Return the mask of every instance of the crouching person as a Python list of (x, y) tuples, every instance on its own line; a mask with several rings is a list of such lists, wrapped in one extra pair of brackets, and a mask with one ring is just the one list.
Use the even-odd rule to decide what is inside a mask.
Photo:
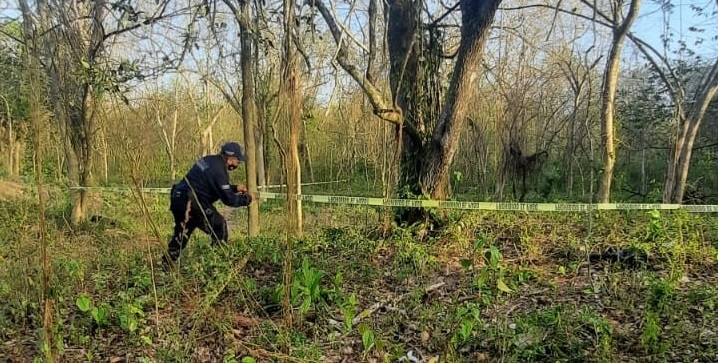
[(210, 235), (213, 247), (225, 243), (228, 239), (227, 221), (217, 210), (213, 204), (218, 200), (229, 207), (238, 207), (247, 206), (252, 203), (253, 198), (242, 185), (230, 185), (228, 172), (237, 168), (240, 162), (246, 162), (247, 158), (239, 144), (235, 142), (229, 142), (222, 146), (219, 154), (204, 156), (195, 163), (182, 180), (172, 186), (170, 197), (170, 209), (173, 215), (175, 223), (173, 236), (169, 243), (167, 251), (163, 258), (164, 263), (169, 266), (173, 266), (175, 262), (180, 256), (194, 230), (197, 228)]

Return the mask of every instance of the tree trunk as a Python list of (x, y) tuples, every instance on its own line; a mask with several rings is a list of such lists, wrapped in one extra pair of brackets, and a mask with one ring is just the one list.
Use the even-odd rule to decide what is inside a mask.
[(102, 149), (102, 156), (103, 178), (103, 182), (106, 183), (109, 181), (109, 147), (105, 130), (105, 127), (100, 127), (99, 129), (100, 133)]
[(306, 131), (306, 122), (302, 121), (300, 148), (300, 154), (304, 163), (305, 170), (309, 175), (309, 182), (314, 182), (314, 173), (312, 164), (312, 160), (307, 138)]
[(640, 143), (641, 153), (641, 167), (640, 174), (641, 172), (640, 188), (639, 192), (645, 202), (648, 192), (648, 187), (646, 166), (647, 160), (646, 156), (647, 146), (647, 131), (642, 129), (641, 134), (641, 139)]
[(13, 123), (12, 116), (8, 100), (4, 96), (0, 95), (0, 98), (2, 98), (5, 104), (6, 117), (8, 125), (8, 173), (10, 177), (16, 176), (15, 171), (15, 154), (16, 140), (17, 136), (13, 132)]
[[(45, 204), (45, 195), (43, 186), (41, 134), (47, 126), (47, 115), (45, 107), (43, 94), (45, 93), (39, 60), (41, 53), (40, 49), (35, 48), (36, 44), (41, 44), (42, 40), (35, 31), (41, 32), (46, 29), (47, 22), (43, 21), (35, 27), (35, 22), (27, 2), (24, 0), (19, 1), (24, 22), (23, 37), (28, 51), (24, 54), (25, 72), (24, 77), (29, 89), (30, 96), (28, 101), (30, 121), (34, 132), (34, 145), (35, 161), (33, 166), (36, 171), (35, 178), (37, 186), (39, 213), (39, 231), (38, 235), (40, 259), (42, 274), (42, 280), (39, 290), (42, 303), (43, 323), (40, 346), (44, 348), (45, 361), (51, 363), (55, 362), (58, 356), (55, 331), (55, 300), (53, 294), (47, 293), (53, 290), (52, 267), (52, 254), (48, 252), (48, 239), (46, 227)], [(40, 9), (44, 6), (43, 2), (39, 2)]]
[(632, 24), (638, 15), (638, 11), (642, 0), (631, 0), (629, 11), (626, 17), (620, 25), (618, 25), (622, 1), (617, 1), (613, 4), (614, 8), (613, 15), (614, 24), (613, 33), (613, 39), (609, 53), (602, 89), (602, 101), (601, 114), (602, 118), (601, 131), (601, 135), (603, 151), (603, 163), (604, 165), (599, 186), (598, 197), (598, 201), (602, 203), (608, 203), (610, 199), (611, 187), (614, 171), (616, 157), (615, 152), (614, 138), (615, 132), (614, 128), (615, 106), (616, 105), (615, 98), (617, 90), (620, 67), (620, 58), (623, 44)]
[[(247, 155), (246, 170), (246, 177), (247, 187), (250, 193), (254, 196), (258, 196), (257, 179), (257, 156), (256, 139), (257, 109), (254, 96), (255, 92), (254, 77), (252, 63), (252, 42), (249, 28), (250, 18), (249, 4), (246, 0), (239, 3), (241, 15), (239, 20), (241, 48), (242, 99), (242, 113), (245, 147)], [(248, 233), (250, 237), (256, 237), (259, 233), (260, 229), (259, 220), (259, 205), (258, 200), (248, 207)]]
[(173, 116), (173, 123), (170, 143), (169, 144), (170, 156), (169, 154), (171, 180), (175, 180), (177, 174), (176, 165), (175, 148), (177, 131), (178, 119), (178, 109), (175, 109)]
[(679, 122), (679, 136), (673, 148), (674, 152), (670, 162), (664, 192), (664, 202), (673, 203), (682, 203), (689, 170), (693, 146), (699, 129), (709, 105), (718, 92), (718, 60), (715, 61), (708, 75), (704, 78), (695, 100), (683, 122)]
[(175, 138), (176, 130), (178, 119), (178, 112), (179, 111), (175, 110), (173, 116), (173, 126), (172, 130), (171, 135), (168, 135), (167, 131), (163, 122), (162, 121), (162, 117), (159, 109), (155, 109), (155, 119), (160, 129), (162, 140), (164, 144), (164, 148), (168, 159), (169, 165), (170, 170), (171, 180), (175, 180), (176, 176), (175, 158), (174, 151)]
[(477, 82), (480, 78), (481, 64), (484, 48), (495, 13), (501, 0), (492, 0), (481, 2), (466, 0), (461, 0), (462, 18), (462, 36), (457, 56), (456, 65), (451, 80), (445, 103), (439, 120), (428, 146), (428, 152), (425, 157), (421, 172), (420, 183), (423, 194), (430, 195), (432, 199), (445, 199), (449, 197), (449, 170), (459, 143), (460, 134), (463, 128), (473, 93), (477, 88)]
[(267, 185), (266, 179), (265, 156), (265, 147), (263, 127), (259, 123), (255, 125), (255, 137), (256, 161), (257, 187), (263, 187)]
[[(301, 125), (301, 98), (299, 92), (299, 73), (295, 40), (296, 35), (294, 31), (296, 27), (295, 0), (283, 0), (284, 10), (284, 36), (282, 50), (282, 68), (280, 86), (280, 99), (284, 102), (279, 106), (283, 112), (282, 119), (283, 126), (281, 132), (284, 136), (281, 143), (278, 136), (279, 131), (273, 124), (274, 137), (282, 157), (287, 180), (287, 236), (284, 248), (283, 279), (284, 286), (282, 300), (283, 316), (286, 328), (290, 329), (293, 325), (293, 315), (290, 295), (294, 271), (292, 266), (293, 246), (294, 240), (302, 236), (302, 213), (301, 202), (298, 197), (301, 193), (301, 170), (298, 150)], [(288, 153), (281, 150), (283, 142), (289, 149)], [(285, 345), (282, 350), (288, 353), (290, 349), (289, 345)]]
[(421, 170), (421, 161), (424, 151), (424, 138), (427, 132), (427, 123), (425, 109), (428, 105), (420, 103), (419, 98), (424, 96), (424, 89), (425, 79), (421, 73), (419, 61), (421, 49), (420, 45), (424, 36), (420, 24), (419, 13), (421, 9), (414, 0), (390, 0), (388, 4), (388, 29), (387, 38), (390, 61), (390, 87), (396, 101), (395, 107), (401, 110), (402, 123), (396, 126), (395, 133), (396, 137), (401, 137), (401, 159), (399, 166), (398, 191), (401, 197), (409, 197), (422, 195), (419, 181)]
[(301, 112), (300, 79), (299, 65), (297, 59), (297, 53), (293, 42), (295, 35), (294, 29), (295, 17), (293, 0), (285, 0), (285, 10), (292, 9), (286, 12), (285, 17), (284, 62), (283, 76), (285, 96), (287, 103), (285, 107), (288, 127), (288, 153), (285, 161), (287, 184), (288, 208), (288, 216), (289, 220), (288, 229), (291, 236), (298, 237), (302, 236), (302, 203), (298, 198), (301, 194), (301, 167), (299, 153), (299, 140), (301, 133)]
[(449, 198), (449, 170), (456, 152), (471, 98), (476, 90), (476, 83), (481, 77), (481, 64), (485, 43), (500, 0), (477, 1), (461, 0), (459, 5), (462, 13), (461, 40), (444, 105), (440, 107), (439, 67), (444, 52), (443, 43), (434, 25), (429, 26), (425, 35), (420, 14), (424, 2), (413, 0), (389, 0), (385, 2), (387, 17), (387, 39), (390, 63), (389, 78), (392, 98), (389, 102), (369, 77), (350, 62), (347, 40), (335, 19), (322, 0), (305, 0), (306, 4), (315, 7), (323, 17), (337, 45), (336, 59), (339, 64), (359, 85), (367, 96), (377, 116), (395, 125), (398, 144), (402, 146), (399, 183), (401, 192), (406, 191), (412, 194), (439, 199)]
[(567, 181), (566, 188), (569, 199), (573, 198), (574, 176), (574, 171), (575, 135), (575, 127), (576, 117), (575, 113), (571, 121), (569, 134), (568, 139), (568, 152), (566, 156), (566, 161), (568, 166)]

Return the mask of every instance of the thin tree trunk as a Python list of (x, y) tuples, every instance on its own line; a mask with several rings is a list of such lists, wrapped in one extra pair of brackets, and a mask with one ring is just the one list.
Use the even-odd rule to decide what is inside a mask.
[(647, 179), (646, 162), (647, 164), (646, 153), (647, 148), (646, 141), (646, 130), (642, 130), (641, 135), (641, 171), (640, 192), (641, 196), (645, 199), (647, 195)]
[(614, 171), (615, 162), (616, 158), (614, 141), (615, 131), (614, 127), (615, 107), (616, 103), (615, 100), (618, 84), (618, 79), (620, 68), (620, 57), (624, 41), (630, 29), (631, 25), (637, 17), (641, 2), (641, 0), (631, 0), (629, 11), (623, 22), (618, 26), (619, 16), (622, 2), (618, 1), (613, 4), (614, 8), (613, 17), (614, 21), (613, 38), (607, 62), (607, 66), (604, 77), (601, 112), (602, 118), (601, 133), (603, 152), (603, 169), (599, 186), (598, 197), (598, 201), (602, 203), (608, 203), (610, 199), (611, 187)]
[(12, 164), (13, 167), (11, 171), (12, 175), (17, 176), (21, 175), (21, 169), (23, 156), (24, 146), (24, 142), (20, 140), (15, 140), (13, 144), (14, 152), (13, 156), (14, 160)]
[(9, 145), (8, 154), (8, 172), (11, 177), (18, 174), (15, 174), (15, 143), (16, 145), (15, 139), (16, 137), (13, 133), (13, 123), (12, 116), (8, 100), (4, 96), (0, 95), (0, 98), (2, 98), (5, 104), (6, 112), (6, 117), (8, 125), (8, 147)]
[[(284, 248), (284, 259), (283, 272), (284, 292), (282, 300), (284, 322), (288, 330), (293, 326), (293, 315), (290, 297), (293, 273), (292, 263), (293, 251), (293, 241), (302, 236), (302, 213), (301, 202), (298, 198), (301, 194), (301, 172), (299, 154), (299, 139), (301, 132), (301, 104), (299, 72), (295, 44), (295, 0), (284, 0), (284, 34), (283, 45), (282, 74), (280, 99), (284, 99), (282, 123), (287, 127), (282, 130), (286, 136), (288, 153), (283, 153), (287, 182), (287, 230), (288, 234)], [(284, 350), (289, 352), (288, 344)], [(279, 141), (277, 146), (281, 148)], [(275, 129), (275, 134), (279, 131)]]
[(256, 162), (257, 168), (256, 172), (257, 176), (257, 183), (258, 187), (263, 187), (267, 185), (266, 178), (265, 157), (265, 149), (264, 134), (262, 125), (258, 124), (255, 127), (255, 136)]
[(159, 109), (155, 109), (155, 119), (160, 129), (161, 134), (164, 145), (165, 152), (167, 156), (169, 164), (171, 177), (172, 180), (175, 180), (176, 174), (174, 151), (174, 140), (175, 136), (174, 134), (176, 127), (178, 115), (178, 111), (176, 110), (174, 111), (173, 124), (173, 129), (171, 137), (168, 134), (162, 119)]
[[(247, 188), (252, 195), (258, 196), (257, 179), (257, 154), (256, 139), (257, 109), (254, 96), (255, 92), (254, 77), (252, 63), (252, 41), (249, 28), (250, 18), (249, 4), (246, 0), (239, 3), (241, 15), (239, 20), (241, 48), (242, 99), (242, 112), (245, 146), (247, 155), (246, 170), (246, 176)], [(259, 218), (259, 203), (258, 200), (248, 207), (248, 232), (250, 237), (256, 237), (259, 233), (260, 229)]]
[(310, 151), (307, 137), (306, 132), (306, 122), (302, 119), (302, 140), (300, 144), (301, 146), (301, 154), (303, 158), (304, 164), (305, 169), (309, 175), (309, 181), (314, 183), (314, 173), (312, 163), (312, 159)]
[[(45, 356), (45, 361), (49, 363), (55, 362), (57, 358), (56, 338), (54, 333), (55, 323), (55, 299), (47, 292), (52, 291), (52, 255), (48, 253), (48, 243), (46, 227), (45, 204), (45, 194), (43, 184), (42, 161), (42, 147), (41, 136), (46, 127), (46, 117), (42, 94), (44, 90), (42, 86), (41, 71), (38, 59), (40, 53), (41, 42), (34, 30), (34, 21), (26, 0), (20, 0), (20, 5), (24, 20), (23, 37), (28, 48), (24, 58), (26, 67), (25, 74), (30, 96), (29, 101), (30, 118), (34, 132), (34, 164), (39, 206), (39, 233), (38, 238), (40, 246), (40, 258), (42, 273), (42, 280), (40, 288), (40, 298), (42, 303), (43, 325), (40, 345)], [(46, 29), (46, 22), (42, 22), (38, 25), (37, 30)], [(44, 6), (41, 0), (38, 6), (42, 8)]]
[(173, 123), (170, 144), (169, 146), (171, 151), (170, 154), (170, 168), (171, 180), (175, 180), (177, 172), (176, 170), (176, 166), (175, 147), (177, 130), (178, 118), (178, 110), (179, 109), (175, 108), (173, 118)]
[(102, 147), (102, 154), (103, 182), (107, 184), (109, 177), (109, 155), (108, 150), (109, 152), (109, 147), (104, 125), (103, 127), (99, 127), (100, 137), (99, 141)]
[[(294, 12), (290, 11), (286, 16), (285, 20), (287, 21), (285, 38), (285, 79), (286, 95), (289, 95), (287, 103), (289, 132), (288, 153), (286, 162), (287, 176), (289, 231), (291, 235), (298, 237), (302, 236), (302, 213), (301, 202), (298, 198), (301, 193), (301, 167), (299, 153), (299, 138), (301, 134), (301, 98), (299, 94), (300, 79), (296, 51), (293, 47)], [(285, 0), (286, 9), (294, 6), (294, 0)]]

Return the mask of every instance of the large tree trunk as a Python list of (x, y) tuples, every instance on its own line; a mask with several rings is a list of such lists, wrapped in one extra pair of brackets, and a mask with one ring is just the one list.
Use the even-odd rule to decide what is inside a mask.
[(439, 199), (449, 198), (449, 172), (467, 114), (470, 97), (474, 94), (481, 72), (481, 61), (486, 40), (500, 0), (477, 1), (461, 0), (459, 6), (462, 12), (461, 39), (455, 66), (444, 105), (440, 108), (439, 81), (439, 62), (444, 52), (435, 24), (428, 26), (426, 34), (422, 27), (420, 14), (425, 4), (420, 0), (389, 0), (385, 2), (388, 19), (387, 38), (390, 62), (389, 76), (392, 98), (387, 99), (367, 74), (351, 63), (346, 38), (333, 15), (322, 0), (305, 0), (305, 3), (316, 8), (325, 20), (337, 45), (336, 61), (363, 90), (374, 109), (374, 113), (382, 119), (395, 125), (397, 140), (402, 148), (400, 168), (399, 191)]
[(438, 72), (438, 59), (432, 59), (439, 44), (432, 44), (436, 39), (433, 34), (424, 35), (420, 26), (418, 14), (420, 8), (413, 0), (395, 0), (388, 2), (389, 8), (388, 40), (391, 63), (390, 84), (397, 101), (397, 108), (402, 110), (403, 121), (401, 133), (403, 148), (399, 182), (400, 190), (407, 190), (416, 195), (421, 195), (437, 199), (447, 199), (450, 195), (449, 183), (450, 177), (449, 168), (452, 163), (467, 114), (470, 97), (477, 86), (483, 52), (489, 30), (500, 0), (494, 0), (483, 3), (462, 0), (462, 36), (450, 85), (443, 108), (440, 105), (436, 76)]
[[(249, 28), (250, 18), (249, 3), (243, 0), (240, 4), (240, 15), (239, 22), (240, 29), (241, 51), (242, 95), (242, 113), (245, 147), (247, 155), (246, 170), (246, 177), (247, 187), (250, 193), (254, 196), (258, 196), (257, 179), (257, 155), (256, 139), (257, 109), (254, 96), (255, 92), (254, 77), (252, 63), (252, 41)], [(259, 205), (258, 200), (248, 207), (248, 232), (250, 237), (256, 237), (259, 233), (260, 229), (259, 220)]]
[(401, 139), (401, 160), (399, 166), (399, 188), (400, 196), (407, 197), (414, 195), (421, 195), (421, 189), (419, 185), (419, 179), (424, 148), (424, 139), (427, 129), (424, 105), (417, 99), (424, 96), (423, 84), (427, 83), (419, 63), (422, 49), (420, 45), (424, 36), (421, 27), (419, 13), (421, 9), (416, 0), (392, 0), (387, 2), (388, 10), (387, 38), (390, 61), (390, 87), (396, 103), (395, 108), (400, 109), (403, 119), (401, 125), (396, 126), (395, 135)]
[(459, 143), (459, 137), (466, 119), (472, 94), (477, 88), (477, 83), (480, 78), (482, 60), (484, 48), (495, 13), (501, 0), (481, 1), (461, 0), (462, 20), (461, 42), (458, 51), (456, 64), (439, 121), (428, 144), (428, 148), (421, 171), (420, 182), (422, 193), (434, 199), (445, 199), (449, 197), (449, 169), (451, 165)]
[(87, 189), (85, 189), (89, 184), (89, 168), (90, 161), (88, 158), (88, 153), (85, 153), (81, 146), (75, 146), (70, 141), (66, 147), (66, 155), (68, 162), (67, 177), (72, 185), (81, 188), (74, 190), (71, 194), (71, 223), (76, 224), (80, 223), (86, 220), (87, 216)]
[(608, 203), (610, 198), (611, 188), (616, 157), (614, 140), (615, 132), (614, 128), (615, 106), (616, 105), (615, 98), (617, 90), (620, 67), (620, 58), (623, 44), (633, 22), (638, 15), (638, 11), (642, 0), (631, 0), (629, 11), (626, 17), (620, 25), (618, 25), (622, 2), (617, 0), (614, 4), (613, 15), (614, 24), (613, 33), (613, 41), (609, 52), (602, 90), (602, 101), (601, 114), (602, 118), (601, 131), (601, 135), (603, 151), (603, 170), (599, 184), (598, 201), (602, 203)]
[[(71, 185), (82, 188), (90, 184), (92, 160), (94, 145), (94, 126), (96, 90), (92, 83), (91, 68), (97, 64), (97, 58), (104, 40), (102, 22), (107, 11), (105, 1), (97, 1), (91, 5), (72, 7), (64, 16), (57, 19), (61, 26), (50, 27), (51, 17), (56, 16), (59, 9), (55, 7), (67, 5), (66, 3), (51, 4), (42, 0), (38, 5), (38, 14), (43, 27), (50, 30), (45, 34), (48, 38), (43, 41), (43, 56), (51, 60), (46, 66), (50, 89), (50, 97), (55, 117), (63, 129), (65, 138), (65, 152), (67, 160), (67, 175)], [(70, 199), (72, 204), (71, 221), (75, 225), (85, 220), (87, 215), (87, 191), (83, 189), (72, 191)], [(94, 20), (86, 23), (79, 22), (82, 17)], [(85, 72), (79, 77), (78, 71)]]

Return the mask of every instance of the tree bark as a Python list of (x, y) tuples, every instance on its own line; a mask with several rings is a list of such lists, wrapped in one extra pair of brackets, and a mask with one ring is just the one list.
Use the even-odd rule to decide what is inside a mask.
[(472, 94), (477, 88), (476, 82), (480, 79), (482, 58), (485, 45), (494, 16), (501, 0), (478, 1), (462, 0), (461, 5), (462, 18), (461, 41), (457, 56), (456, 67), (453, 72), (445, 103), (439, 120), (428, 146), (428, 153), (423, 164), (420, 179), (420, 183), (423, 194), (428, 195), (433, 199), (445, 199), (449, 197), (449, 169), (451, 165), (459, 143), (459, 137), (464, 125)]
[(302, 237), (302, 204), (298, 197), (301, 195), (301, 168), (299, 152), (299, 140), (301, 133), (301, 115), (300, 76), (297, 54), (294, 43), (295, 31), (295, 21), (294, 0), (284, 0), (285, 8), (285, 25), (283, 77), (283, 85), (285, 98), (287, 103), (285, 107), (286, 113), (286, 122), (288, 126), (288, 151), (285, 162), (287, 185), (288, 207), (288, 232), (295, 237)]
[[(52, 281), (52, 255), (48, 251), (48, 242), (46, 226), (45, 205), (45, 194), (43, 184), (42, 162), (43, 154), (41, 138), (42, 132), (47, 125), (47, 116), (43, 96), (44, 90), (39, 59), (41, 55), (42, 40), (35, 31), (42, 32), (46, 27), (47, 23), (42, 20), (34, 30), (35, 21), (25, 0), (19, 0), (24, 22), (23, 37), (28, 50), (24, 55), (25, 68), (24, 77), (29, 89), (29, 116), (34, 133), (34, 144), (35, 154), (34, 165), (37, 188), (39, 212), (39, 228), (38, 235), (40, 259), (42, 274), (42, 281), (40, 285), (40, 298), (42, 302), (43, 326), (40, 345), (45, 356), (45, 361), (51, 363), (55, 362), (58, 356), (55, 332), (55, 298), (49, 292), (53, 290)], [(43, 7), (43, 2), (39, 1), (39, 6)]]
[(698, 89), (698, 94), (694, 99), (695, 101), (686, 116), (682, 116), (679, 125), (679, 134), (673, 147), (673, 153), (670, 159), (664, 190), (664, 202), (671, 203), (682, 203), (689, 170), (693, 146), (699, 129), (709, 105), (718, 92), (718, 60), (716, 60), (709, 72), (704, 78), (701, 85)]
[[(258, 122), (255, 126), (255, 137), (256, 161), (257, 187), (263, 187), (267, 185), (266, 180), (265, 155), (265, 147), (263, 126)], [(258, 119), (259, 121), (259, 114)]]
[(420, 58), (428, 55), (417, 51), (432, 41), (431, 34), (425, 38), (421, 26), (419, 13), (423, 2), (415, 0), (391, 0), (386, 2), (388, 17), (387, 39), (389, 44), (391, 101), (386, 100), (367, 75), (360, 72), (357, 67), (349, 62), (347, 42), (335, 20), (321, 0), (304, 0), (308, 5), (315, 6), (326, 22), (337, 44), (337, 62), (362, 88), (378, 116), (396, 126), (396, 136), (401, 137), (402, 153), (399, 185), (406, 187), (413, 194), (442, 199), (449, 197), (449, 169), (458, 146), (459, 136), (464, 127), (470, 96), (476, 89), (476, 83), (480, 78), (482, 56), (488, 33), (500, 0), (479, 1), (461, 0), (460, 5), (462, 14), (461, 39), (456, 64), (443, 108), (438, 106), (434, 82), (420, 64)]
[(22, 163), (24, 147), (25, 142), (16, 138), (13, 144), (14, 152), (13, 156), (14, 160), (12, 166), (11, 175), (20, 176)]
[(641, 168), (640, 172), (641, 176), (640, 184), (640, 194), (645, 202), (648, 192), (647, 172), (646, 168), (647, 160), (646, 156), (647, 146), (647, 132), (645, 129), (641, 131), (640, 149), (641, 148)]
[(16, 136), (13, 132), (13, 125), (12, 114), (10, 108), (9, 102), (4, 96), (0, 95), (0, 98), (4, 101), (5, 107), (6, 118), (8, 126), (7, 128), (8, 130), (8, 173), (10, 177), (15, 176), (15, 160)]
[[(169, 135), (163, 122), (162, 121), (162, 116), (159, 109), (155, 109), (155, 119), (160, 129), (162, 140), (164, 144), (164, 148), (168, 159), (170, 170), (171, 180), (175, 180), (176, 176), (175, 145), (176, 133), (178, 118), (178, 111), (176, 108), (173, 113), (173, 124), (171, 134)], [(175, 95), (175, 101), (177, 101), (177, 95)]]
[[(257, 111), (256, 102), (254, 96), (255, 92), (254, 77), (252, 63), (252, 41), (249, 27), (250, 25), (250, 16), (249, 3), (246, 1), (240, 1), (240, 15), (239, 19), (241, 48), (242, 99), (242, 113), (245, 147), (247, 155), (246, 170), (246, 177), (247, 187), (249, 191), (253, 196), (258, 197), (257, 180), (257, 156), (256, 137)], [(248, 233), (250, 237), (256, 237), (259, 233), (260, 229), (259, 218), (259, 202), (258, 199), (248, 207)]]
[(614, 8), (613, 17), (614, 24), (613, 33), (613, 39), (609, 53), (602, 89), (602, 98), (601, 115), (602, 119), (601, 130), (601, 134), (603, 153), (603, 170), (599, 184), (598, 197), (598, 201), (602, 203), (608, 203), (610, 199), (611, 187), (614, 171), (615, 162), (616, 158), (614, 140), (615, 132), (614, 120), (615, 114), (615, 100), (618, 84), (618, 78), (620, 70), (620, 58), (623, 45), (632, 24), (637, 17), (640, 8), (641, 0), (631, 0), (629, 11), (626, 17), (620, 25), (618, 23), (622, 1), (617, 1), (613, 4)]
[[(421, 161), (424, 156), (424, 139), (427, 133), (427, 114), (431, 114), (425, 109), (429, 105), (419, 101), (424, 95), (425, 78), (419, 63), (422, 50), (420, 46), (424, 36), (421, 26), (419, 14), (422, 10), (415, 0), (392, 0), (387, 2), (388, 6), (387, 42), (390, 61), (390, 86), (393, 99), (394, 107), (401, 112), (401, 125), (396, 126), (395, 135), (402, 138), (400, 147), (401, 155), (399, 166), (399, 188), (400, 196), (407, 197), (422, 195), (422, 189), (419, 184), (421, 169)], [(404, 195), (408, 191), (411, 195)]]

